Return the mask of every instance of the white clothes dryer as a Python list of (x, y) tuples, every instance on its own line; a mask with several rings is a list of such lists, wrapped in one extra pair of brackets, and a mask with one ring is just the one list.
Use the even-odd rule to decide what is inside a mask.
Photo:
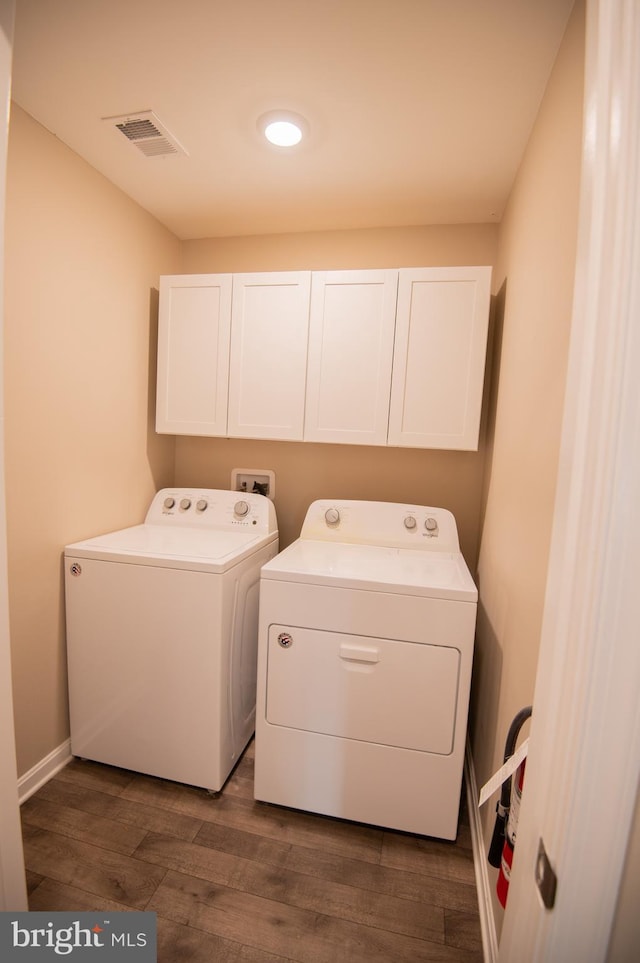
[(215, 791), (219, 791), (254, 731), (259, 581), (260, 567), (278, 552), (278, 535), (274, 506), (265, 496), (217, 490), (173, 488), (156, 493), (143, 524), (68, 545), (64, 552), (71, 751), (77, 756)]
[(263, 567), (261, 574), (255, 768), (255, 797), (259, 800), (404, 831), (449, 839), (457, 836), (478, 592), (460, 551), (455, 520), (448, 510), (391, 503), (319, 500), (309, 507), (299, 539)]

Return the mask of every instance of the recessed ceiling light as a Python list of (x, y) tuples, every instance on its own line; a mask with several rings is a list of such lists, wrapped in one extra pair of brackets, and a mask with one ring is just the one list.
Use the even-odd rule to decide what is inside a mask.
[(302, 131), (298, 125), (291, 121), (281, 120), (277, 120), (271, 122), (265, 126), (264, 134), (268, 141), (276, 146), (289, 147), (294, 146), (299, 143), (302, 138)]
[(262, 116), (258, 121), (258, 129), (271, 144), (280, 147), (293, 147), (300, 143), (307, 129), (306, 121), (299, 115), (286, 111), (272, 111)]

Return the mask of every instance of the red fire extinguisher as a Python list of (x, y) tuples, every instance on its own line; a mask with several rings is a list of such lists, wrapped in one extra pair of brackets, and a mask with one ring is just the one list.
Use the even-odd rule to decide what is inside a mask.
[(512, 778), (510, 805), (500, 866), (496, 887), (497, 896), (504, 909), (506, 905), (511, 874), (511, 870), (521, 801), (526, 759), (524, 759), (518, 767)]
[[(488, 855), (488, 860), (491, 865), (499, 869), (497, 884), (497, 897), (504, 908), (507, 900), (522, 791), (526, 759), (521, 762), (513, 776), (505, 780), (502, 786), (501, 795), (496, 807), (497, 812), (496, 821)], [(523, 724), (532, 715), (532, 706), (521, 709), (511, 724), (505, 745), (504, 762), (508, 760), (514, 753), (519, 732)]]

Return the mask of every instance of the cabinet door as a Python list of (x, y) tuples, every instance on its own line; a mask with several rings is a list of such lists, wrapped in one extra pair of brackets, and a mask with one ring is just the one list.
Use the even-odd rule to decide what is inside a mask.
[(314, 272), (312, 278), (306, 408), (304, 440), (375, 445), (386, 445), (387, 435), (398, 274), (395, 270)]
[(233, 437), (302, 440), (305, 396), (310, 286), (310, 272), (243, 274), (233, 276), (232, 322), (228, 426), (228, 434)]
[(491, 268), (487, 267), (465, 268), (402, 269), (399, 273), (398, 295), (388, 443), (397, 446), (471, 450), (477, 450), (481, 410), (489, 313)]
[(231, 275), (184, 275), (160, 277), (156, 427), (157, 432), (196, 435), (225, 435), (227, 430), (227, 409), (229, 346), (231, 315)]

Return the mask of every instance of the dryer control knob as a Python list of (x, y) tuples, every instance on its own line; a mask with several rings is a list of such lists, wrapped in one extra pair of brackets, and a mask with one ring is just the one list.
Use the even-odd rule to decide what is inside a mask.
[(325, 513), (325, 520), (328, 525), (337, 525), (340, 520), (340, 514), (337, 508), (328, 508)]
[(187, 511), (191, 506), (191, 500), (188, 498), (183, 498), (180, 502), (180, 509)]
[(416, 520), (414, 516), (406, 516), (404, 519), (404, 524), (405, 528), (409, 530), (413, 530), (416, 528), (417, 524)]
[(438, 528), (436, 519), (432, 517), (428, 517), (425, 521), (424, 525), (426, 530), (430, 532), (436, 532)]
[(168, 497), (164, 499), (164, 508), (166, 509), (170, 509), (174, 507), (175, 505), (175, 499), (172, 497)]
[(234, 512), (237, 516), (242, 517), (246, 516), (249, 511), (249, 504), (245, 501), (242, 500), (235, 503), (234, 508)]
[(205, 499), (201, 499), (197, 502), (196, 506), (196, 510), (201, 513), (205, 511), (208, 507), (208, 503)]

